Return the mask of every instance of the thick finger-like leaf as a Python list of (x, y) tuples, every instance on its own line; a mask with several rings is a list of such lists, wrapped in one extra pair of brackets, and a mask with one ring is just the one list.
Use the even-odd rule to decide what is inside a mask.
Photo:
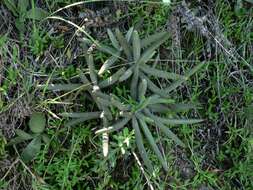
[(92, 119), (99, 118), (101, 114), (101, 112), (88, 112), (78, 113), (72, 112), (70, 113), (61, 113), (60, 115), (64, 117), (75, 118), (83, 118), (87, 120)]
[(125, 71), (126, 70), (124, 67), (120, 69), (110, 77), (101, 82), (100, 82), (98, 86), (101, 88), (104, 88), (110, 86), (115, 83), (117, 82), (120, 77)]
[(185, 145), (172, 131), (161, 122), (158, 120), (157, 119), (152, 113), (149, 112), (151, 111), (146, 110), (147, 115), (152, 118), (157, 126), (161, 129), (164, 134), (168, 136), (168, 138), (170, 138), (178, 145), (179, 145), (183, 147), (185, 147)]
[(98, 73), (100, 75), (101, 75), (106, 71), (112, 66), (114, 65), (112, 64), (115, 64), (118, 59), (119, 54), (120, 56), (120, 51), (119, 53), (118, 51), (117, 56), (112, 56), (107, 60), (105, 62), (100, 69)]
[(41, 146), (41, 137), (39, 136), (35, 138), (27, 145), (27, 146), (23, 151), (21, 154), (21, 158), (25, 163), (26, 161), (26, 163), (30, 161), (39, 153)]
[(47, 90), (60, 91), (70, 91), (78, 89), (82, 87), (83, 90), (88, 89), (89, 85), (88, 83), (86, 87), (84, 84), (50, 84), (48, 85), (42, 85), (38, 87), (42, 88), (46, 88)]
[(146, 79), (142, 79), (139, 85), (138, 92), (138, 99), (140, 100), (144, 98), (147, 90), (147, 80)]
[(165, 124), (170, 125), (177, 125), (190, 124), (194, 124), (199, 123), (204, 121), (201, 119), (171, 119), (159, 117), (158, 116), (154, 116), (156, 119), (158, 121)]
[(114, 48), (107, 46), (103, 44), (99, 44), (98, 48), (97, 46), (98, 50), (100, 50), (101, 51), (109, 54), (117, 57), (118, 50)]
[(121, 119), (115, 122), (115, 124), (110, 126), (96, 131), (96, 134), (100, 134), (105, 132), (109, 132), (107, 133), (111, 132), (116, 131), (121, 129), (128, 123), (131, 118), (125, 118)]
[(137, 96), (138, 90), (137, 92), (139, 77), (139, 67), (137, 64), (134, 69), (134, 71), (130, 86), (130, 91), (131, 95), (134, 100), (137, 100)]
[[(108, 156), (109, 148), (109, 134), (106, 132), (102, 134), (102, 141), (103, 153), (104, 157), (107, 157)], [(104, 128), (108, 127), (108, 122), (106, 117), (101, 118), (103, 119), (103, 126)]]
[(154, 42), (151, 46), (146, 49), (142, 55), (139, 61), (140, 64), (143, 64), (149, 61), (152, 57), (151, 55), (153, 55), (156, 49), (162, 44), (169, 38), (169, 34), (168, 34), (163, 37)]
[(90, 78), (93, 84), (97, 84), (97, 76), (95, 70), (93, 56), (94, 55), (90, 54), (85, 56), (86, 57), (86, 61), (88, 64), (89, 71), (90, 75)]
[(137, 61), (140, 57), (141, 51), (141, 47), (139, 35), (137, 31), (134, 31), (133, 34), (133, 38), (132, 42), (133, 46), (133, 51), (134, 61)]
[(175, 103), (175, 100), (174, 99), (164, 98), (163, 98), (158, 95), (152, 95), (151, 97), (150, 95), (150, 99), (149, 103), (150, 105), (153, 104), (170, 104)]
[(133, 73), (133, 67), (130, 67), (130, 68), (126, 70), (124, 74), (119, 78), (119, 82), (122, 82), (126, 80), (130, 77), (131, 77), (131, 76)]
[(21, 138), (19, 139), (28, 140), (29, 140), (33, 138), (33, 136), (27, 133), (22, 130), (18, 129), (16, 129), (15, 132), (18, 136), (19, 137)]
[(185, 77), (174, 73), (171, 73), (169, 72), (156, 69), (145, 64), (141, 64), (143, 65), (140, 65), (141, 70), (145, 73), (149, 75), (161, 78), (170, 79), (175, 80), (182, 79)]
[(147, 124), (144, 122), (140, 116), (137, 116), (140, 123), (140, 125), (149, 143), (156, 155), (158, 159), (161, 163), (165, 171), (168, 171), (168, 167), (166, 162), (163, 157), (157, 145), (156, 144), (154, 139), (149, 129), (148, 128)]
[(129, 44), (126, 39), (117, 27), (116, 31), (116, 35), (119, 42), (128, 59), (128, 60), (132, 60), (132, 55), (131, 53)]
[[(8, 146), (9, 146), (21, 143), (27, 140), (21, 137), (16, 137), (12, 139), (11, 139), (9, 143), (8, 142)], [(29, 140), (30, 140), (30, 139), (29, 138)]]
[(140, 155), (143, 161), (150, 173), (152, 173), (153, 169), (152, 164), (145, 149), (143, 141), (143, 138), (141, 134), (137, 120), (134, 116), (132, 119), (132, 125), (134, 129), (135, 133), (135, 138), (137, 147)]
[(107, 33), (112, 43), (112, 44), (114, 47), (115, 48), (119, 50), (120, 48), (119, 42), (117, 41), (116, 37), (110, 29), (107, 29)]
[(144, 48), (151, 45), (153, 43), (163, 38), (169, 34), (166, 32), (159, 32), (157, 33), (146, 37), (145, 39), (141, 40), (141, 47)]
[(132, 27), (127, 31), (126, 38), (127, 42), (130, 42), (134, 29), (134, 27)]
[[(67, 127), (69, 127), (80, 124), (80, 123), (84, 123), (83, 122), (88, 120), (100, 118), (100, 116), (101, 112), (90, 112), (93, 114), (88, 115), (85, 113), (73, 113), (69, 116), (72, 116), (74, 119), (71, 120), (64, 125)], [(68, 117), (67, 115), (69, 114), (65, 115)], [(76, 116), (81, 116), (79, 117)]]
[(192, 104), (177, 103), (173, 103), (175, 104), (171, 104), (167, 106), (169, 107), (171, 111), (176, 113), (179, 112), (183, 112), (187, 111), (191, 109), (195, 109), (196, 107), (196, 105)]
[(168, 97), (167, 93), (163, 90), (158, 87), (146, 76), (142, 73), (140, 71), (140, 74), (141, 78), (146, 80), (147, 82), (148, 89), (149, 89), (155, 94), (157, 94), (163, 97)]
[(194, 74), (201, 69), (204, 65), (205, 64), (201, 63), (199, 64), (194, 67), (188, 72), (186, 74), (184, 79), (180, 79), (177, 81), (173, 82), (170, 86), (165, 89), (166, 92), (169, 93), (174, 90), (181, 85), (187, 80)]
[(126, 111), (130, 109), (128, 108), (130, 107), (126, 106), (120, 102), (113, 98), (112, 98), (109, 100), (104, 99), (100, 98), (98, 98), (98, 101), (102, 104), (106, 106), (114, 106), (120, 110), (122, 111)]
[(153, 112), (160, 113), (166, 113), (172, 110), (168, 107), (164, 105), (160, 104), (150, 104), (149, 106), (148, 104), (148, 108)]
[(32, 19), (41, 21), (39, 20), (41, 20), (47, 17), (49, 14), (48, 12), (40, 8), (36, 8), (38, 7), (34, 8), (33, 8), (27, 12), (26, 17)]
[(33, 133), (42, 133), (44, 131), (46, 124), (46, 118), (44, 113), (33, 113), (31, 116), (28, 124), (30, 129)]

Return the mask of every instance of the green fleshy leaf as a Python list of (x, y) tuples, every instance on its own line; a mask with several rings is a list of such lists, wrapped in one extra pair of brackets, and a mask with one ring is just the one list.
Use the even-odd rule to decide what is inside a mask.
[(129, 44), (126, 39), (117, 27), (116, 31), (116, 35), (119, 42), (128, 59), (128, 60), (132, 60), (132, 57), (130, 49)]
[(134, 31), (133, 34), (133, 38), (132, 42), (133, 46), (133, 51), (134, 61), (138, 62), (137, 61), (139, 60), (141, 52), (141, 47), (139, 35), (137, 31)]
[(49, 14), (48, 12), (40, 8), (36, 8), (38, 7), (34, 8), (33, 8), (27, 12), (26, 18), (28, 18), (40, 21), (48, 16)]
[(132, 119), (132, 125), (134, 129), (135, 133), (135, 138), (137, 147), (140, 155), (143, 161), (150, 173), (154, 172), (153, 171), (152, 163), (151, 162), (145, 149), (143, 141), (143, 138), (141, 134), (137, 120), (134, 116)]
[(126, 80), (131, 77), (131, 76), (133, 73), (133, 67), (130, 67), (130, 68), (126, 70), (124, 74), (119, 78), (119, 82), (122, 82)]
[(92, 119), (99, 118), (101, 114), (101, 112), (88, 112), (78, 113), (72, 112), (70, 113), (61, 113), (60, 115), (64, 117), (75, 118), (82, 118), (87, 120)]
[(117, 41), (116, 37), (110, 29), (107, 29), (107, 33), (112, 43), (112, 44), (114, 47), (115, 48), (119, 50), (120, 48), (119, 42)]
[(144, 98), (147, 90), (147, 80), (146, 79), (142, 79), (139, 85), (138, 90), (138, 99), (140, 100)]
[(33, 133), (42, 133), (44, 131), (46, 124), (46, 119), (45, 114), (41, 113), (33, 113), (31, 116), (28, 124), (30, 129)]
[(15, 132), (18, 136), (19, 137), (24, 140), (29, 140), (33, 138), (33, 136), (27, 133), (22, 130), (18, 129), (16, 129)]
[(166, 32), (159, 32), (157, 33), (146, 37), (145, 39), (141, 40), (141, 47), (144, 48), (151, 45), (153, 43), (163, 38), (168, 35), (170, 35)]
[(116, 56), (112, 56), (107, 60), (105, 62), (100, 69), (98, 73), (98, 75), (101, 75), (109, 69), (110, 69), (110, 67), (114, 65), (118, 59), (118, 57), (120, 54), (120, 52), (117, 53), (117, 58)]
[(111, 132), (116, 131), (121, 129), (128, 123), (131, 118), (127, 118), (129, 117), (125, 118), (119, 120), (115, 122), (115, 124), (110, 126), (106, 128), (101, 129), (96, 131), (96, 134), (100, 134), (105, 132), (109, 132), (107, 133)]
[(145, 64), (142, 64), (140, 67), (143, 72), (149, 75), (161, 78), (176, 80), (180, 79), (184, 79), (184, 76), (179, 75), (174, 73), (171, 73), (169, 72), (156, 69)]
[(139, 123), (140, 121), (140, 125), (149, 143), (156, 155), (158, 159), (161, 163), (165, 171), (168, 171), (168, 167), (166, 162), (163, 157), (157, 145), (156, 144), (154, 139), (149, 129), (148, 128), (148, 127), (144, 120), (139, 116), (137, 116), (138, 118)]
[(23, 151), (21, 154), (21, 159), (26, 163), (30, 161), (35, 158), (35, 157), (39, 152), (41, 148), (41, 137), (39, 136), (35, 138), (27, 145), (27, 146)]
[(85, 56), (86, 60), (86, 61), (88, 64), (90, 76), (90, 78), (93, 84), (97, 84), (97, 78), (94, 65), (93, 55), (91, 54)]
[(125, 71), (126, 70), (125, 67), (124, 67), (120, 69), (110, 77), (101, 82), (100, 82), (98, 86), (101, 88), (104, 88), (110, 86), (118, 81), (118, 80)]
[(41, 85), (37, 87), (42, 88), (46, 88), (47, 90), (60, 91), (69, 91), (76, 90), (82, 87), (83, 90), (85, 90), (89, 88), (90, 88), (90, 84), (85, 85), (83, 84), (50, 84), (48, 85)]

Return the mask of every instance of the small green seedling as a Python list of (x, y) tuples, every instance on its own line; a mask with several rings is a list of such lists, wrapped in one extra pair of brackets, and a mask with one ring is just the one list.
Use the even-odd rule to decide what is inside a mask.
[(28, 162), (32, 160), (40, 150), (41, 148), (42, 143), (40, 142), (44, 141), (46, 143), (50, 142), (49, 141), (49, 136), (42, 132), (44, 132), (46, 125), (46, 118), (44, 114), (36, 112), (31, 115), (28, 125), (31, 132), (32, 133), (28, 133), (22, 130), (18, 129), (16, 131), (17, 137), (11, 140), (9, 144), (10, 145), (16, 144), (27, 141), (31, 141), (30, 142), (22, 152), (21, 154), (21, 158), (24, 162)]

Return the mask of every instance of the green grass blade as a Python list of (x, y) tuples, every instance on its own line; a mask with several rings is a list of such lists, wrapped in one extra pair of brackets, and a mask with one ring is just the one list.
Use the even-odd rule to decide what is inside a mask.
[(132, 57), (129, 44), (126, 39), (117, 27), (116, 32), (116, 36), (120, 44), (123, 49), (123, 50), (125, 53), (128, 59), (128, 60), (132, 60)]
[(201, 63), (199, 64), (194, 67), (189, 71), (186, 73), (185, 78), (186, 79), (180, 79), (177, 81), (176, 81), (170, 85), (170, 86), (165, 89), (166, 93), (169, 93), (177, 88), (189, 79), (189, 77), (190, 77), (201, 69), (204, 65), (205, 64)]
[(124, 66), (123, 68), (120, 69), (110, 77), (101, 82), (100, 82), (98, 86), (101, 88), (104, 88), (110, 86), (118, 81), (118, 80), (126, 70)]
[(148, 128), (147, 124), (142, 119), (140, 116), (136, 116), (138, 117), (138, 120), (143, 131), (149, 143), (156, 155), (158, 159), (161, 163), (163, 167), (166, 170), (164, 171), (168, 171), (168, 167), (166, 162), (163, 157), (157, 145), (156, 144), (154, 139), (149, 129)]
[(139, 60), (141, 52), (141, 44), (138, 32), (136, 31), (134, 31), (133, 34), (133, 38), (132, 42), (133, 46), (133, 51), (134, 61), (138, 62), (137, 61)]
[(151, 162), (145, 149), (143, 141), (143, 138), (141, 134), (137, 120), (134, 116), (132, 119), (132, 125), (134, 129), (135, 133), (135, 138), (137, 147), (140, 155), (149, 172), (152, 173), (153, 171), (152, 163)]
[(145, 64), (142, 64), (140, 67), (143, 72), (149, 75), (161, 78), (176, 80), (180, 79), (184, 79), (184, 76), (179, 75), (174, 73), (169, 72), (156, 69)]
[(115, 124), (105, 128), (98, 130), (94, 133), (99, 134), (106, 132), (109, 132), (107, 133), (111, 132), (116, 131), (121, 129), (128, 123), (131, 118), (127, 118), (129, 117), (125, 118), (119, 120), (115, 122)]

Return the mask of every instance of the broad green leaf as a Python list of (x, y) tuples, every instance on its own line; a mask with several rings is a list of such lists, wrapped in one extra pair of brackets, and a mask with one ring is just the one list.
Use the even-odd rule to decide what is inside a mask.
[(142, 79), (139, 85), (138, 90), (138, 99), (140, 100), (144, 98), (147, 90), (147, 80), (146, 79)]
[(44, 113), (39, 113), (40, 112), (36, 113), (33, 113), (31, 116), (28, 124), (30, 129), (33, 133), (42, 133), (44, 131), (46, 124), (46, 118)]
[(35, 157), (39, 152), (41, 148), (41, 137), (39, 137), (41, 136), (37, 137), (31, 141), (23, 151), (21, 154), (21, 159), (26, 163), (30, 161), (35, 158)]
[(98, 130), (94, 133), (99, 134), (106, 132), (109, 132), (107, 133), (111, 132), (116, 131), (121, 129), (128, 123), (131, 118), (126, 117), (128, 118), (119, 119), (119, 120), (115, 122), (115, 124), (105, 128)]
[(18, 0), (18, 8), (20, 12), (20, 14), (25, 14), (29, 5), (29, 0)]
[(134, 61), (135, 61), (137, 62), (140, 57), (141, 51), (141, 47), (139, 35), (137, 31), (134, 31), (133, 34), (132, 42), (133, 46), (133, 51)]
[(144, 48), (151, 45), (153, 43), (159, 40), (164, 38), (165, 37), (169, 35), (167, 32), (159, 32), (157, 33), (146, 37), (145, 39), (141, 40), (141, 47)]
[(16, 144), (17, 144), (21, 143), (27, 140), (21, 137), (14, 137), (16, 138), (12, 138), (8, 144), (8, 146), (10, 146)]
[(28, 11), (26, 16), (27, 18), (36, 20), (40, 21), (47, 17), (49, 14), (48, 12), (40, 8), (36, 8), (38, 7), (34, 8), (33, 8)]
[(120, 51), (119, 53), (118, 51), (117, 56), (112, 56), (108, 59), (107, 59), (100, 69), (98, 73), (98, 75), (102, 75), (103, 73), (109, 69), (110, 69), (110, 67), (114, 65), (118, 59), (119, 54), (120, 56)]
[(156, 69), (145, 64), (141, 64), (143, 65), (140, 65), (141, 70), (145, 73), (149, 75), (161, 78), (176, 80), (180, 79), (184, 79), (184, 76), (179, 75), (175, 73), (171, 73), (169, 72)]
[(126, 39), (117, 27), (116, 32), (116, 36), (120, 44), (123, 49), (123, 50), (125, 53), (128, 59), (128, 60), (132, 60), (132, 57), (129, 44)]
[(80, 112), (81, 113), (74, 112), (70, 112), (72, 113), (61, 113), (60, 115), (64, 117), (75, 118), (84, 118), (82, 119), (88, 120), (92, 119), (99, 118), (101, 114), (101, 112), (82, 112), (84, 113)]
[(48, 144), (50, 141), (50, 139), (48, 135), (44, 134), (42, 134), (42, 137), (41, 135), (43, 142), (44, 140), (44, 143)]
[(107, 33), (112, 43), (112, 44), (114, 47), (115, 48), (119, 50), (121, 48), (118, 41), (117, 40), (115, 36), (111, 30), (109, 29), (107, 29)]
[(27, 133), (22, 130), (18, 129), (16, 129), (15, 132), (18, 136), (19, 137), (24, 140), (29, 140), (33, 138), (33, 136)]
[(149, 143), (156, 155), (158, 159), (161, 163), (165, 171), (168, 171), (168, 167), (166, 162), (163, 157), (157, 145), (156, 144), (154, 139), (149, 129), (148, 128), (147, 124), (142, 119), (140, 116), (136, 116), (138, 117), (138, 121), (140, 122), (140, 125)]
[(99, 83), (98, 85), (101, 89), (106, 87), (110, 86), (118, 81), (118, 80), (122, 75), (125, 71), (126, 70), (124, 66), (123, 68), (120, 69), (110, 77)]
[(145, 149), (143, 141), (143, 138), (140, 131), (138, 123), (135, 117), (133, 117), (132, 120), (132, 125), (134, 129), (135, 133), (135, 138), (137, 147), (140, 155), (143, 161), (150, 173), (154, 172), (153, 171), (152, 163), (151, 162)]

